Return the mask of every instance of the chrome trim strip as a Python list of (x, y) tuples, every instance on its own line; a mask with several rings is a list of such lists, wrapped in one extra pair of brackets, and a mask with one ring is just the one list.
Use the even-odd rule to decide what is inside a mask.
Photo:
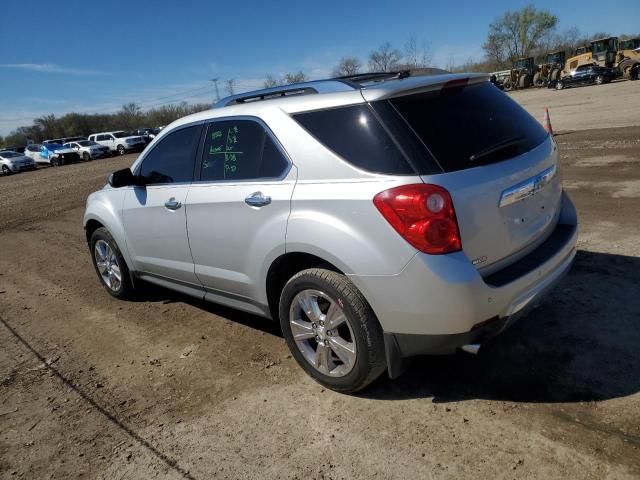
[(499, 207), (503, 207), (517, 202), (534, 195), (551, 182), (557, 172), (557, 167), (553, 165), (539, 174), (509, 188), (502, 192), (499, 203)]

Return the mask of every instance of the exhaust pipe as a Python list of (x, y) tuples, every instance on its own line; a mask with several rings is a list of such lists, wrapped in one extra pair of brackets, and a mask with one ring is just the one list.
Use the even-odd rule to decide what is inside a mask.
[(460, 349), (466, 352), (471, 354), (476, 355), (478, 354), (481, 346), (480, 344), (468, 344), (460, 347)]

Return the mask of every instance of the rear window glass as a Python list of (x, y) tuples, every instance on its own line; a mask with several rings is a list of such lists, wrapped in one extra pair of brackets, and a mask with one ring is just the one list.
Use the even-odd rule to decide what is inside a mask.
[(402, 175), (403, 174), (416, 174), (375, 116), (368, 105), (357, 105), (303, 113), (294, 115), (294, 119), (314, 137), (337, 155), (357, 168), (374, 173)]
[(431, 152), (444, 171), (454, 171), (509, 159), (533, 149), (545, 140), (547, 133), (537, 121), (507, 95), (488, 82), (441, 89), (437, 91), (400, 97), (390, 101)]

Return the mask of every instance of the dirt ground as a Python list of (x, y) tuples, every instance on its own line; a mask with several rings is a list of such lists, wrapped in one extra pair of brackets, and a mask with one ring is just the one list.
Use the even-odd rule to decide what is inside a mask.
[(533, 88), (519, 91), (515, 91), (510, 94), (516, 100), (535, 117), (542, 122), (545, 106), (549, 107), (553, 125), (556, 130), (579, 130), (595, 128), (605, 128), (635, 126), (640, 125), (640, 113), (638, 109), (640, 94), (640, 81), (614, 81), (614, 82), (597, 86), (570, 88), (560, 91), (545, 88), (539, 89)]
[(394, 382), (383, 376), (361, 395), (338, 395), (315, 384), (292, 360), (276, 325), (260, 318), (200, 302), (150, 286), (139, 301), (123, 302), (111, 298), (100, 286), (91, 265), (81, 224), (86, 195), (103, 184), (108, 172), (130, 165), (134, 157), (116, 158), (0, 178), (0, 478), (206, 479), (303, 478), (329, 479), (444, 478), (550, 478), (615, 479), (640, 478), (640, 126), (571, 132), (557, 136), (565, 184), (578, 206), (581, 222), (578, 256), (572, 272), (540, 307), (474, 356), (464, 355), (417, 359), (406, 374)]

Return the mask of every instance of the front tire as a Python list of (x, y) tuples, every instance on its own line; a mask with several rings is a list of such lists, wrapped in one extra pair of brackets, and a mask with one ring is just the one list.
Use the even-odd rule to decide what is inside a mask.
[(119, 145), (117, 148), (117, 153), (121, 156), (125, 154), (126, 153), (125, 149), (123, 145)]
[(83, 156), (83, 161), (87, 162), (91, 160), (91, 157), (89, 153), (87, 152), (83, 152), (82, 158)]
[(92, 261), (100, 282), (107, 292), (114, 297), (120, 299), (131, 298), (135, 292), (129, 274), (129, 270), (118, 246), (108, 230), (104, 227), (100, 227), (93, 232), (90, 242), (90, 248)]
[(595, 84), (598, 85), (602, 85), (604, 82), (604, 77), (601, 75), (597, 75), (595, 78)]
[(284, 337), (293, 356), (306, 373), (319, 383), (337, 392), (350, 393), (363, 389), (378, 377), (386, 369), (386, 363), (382, 328), (365, 298), (346, 276), (326, 269), (315, 268), (301, 271), (289, 279), (282, 292), (279, 305), (279, 316)]
[(558, 90), (562, 90), (564, 87), (564, 83), (560, 80), (558, 80), (555, 85), (555, 89)]
[(13, 173), (7, 165), (2, 165), (2, 171), (3, 175), (11, 175)]

